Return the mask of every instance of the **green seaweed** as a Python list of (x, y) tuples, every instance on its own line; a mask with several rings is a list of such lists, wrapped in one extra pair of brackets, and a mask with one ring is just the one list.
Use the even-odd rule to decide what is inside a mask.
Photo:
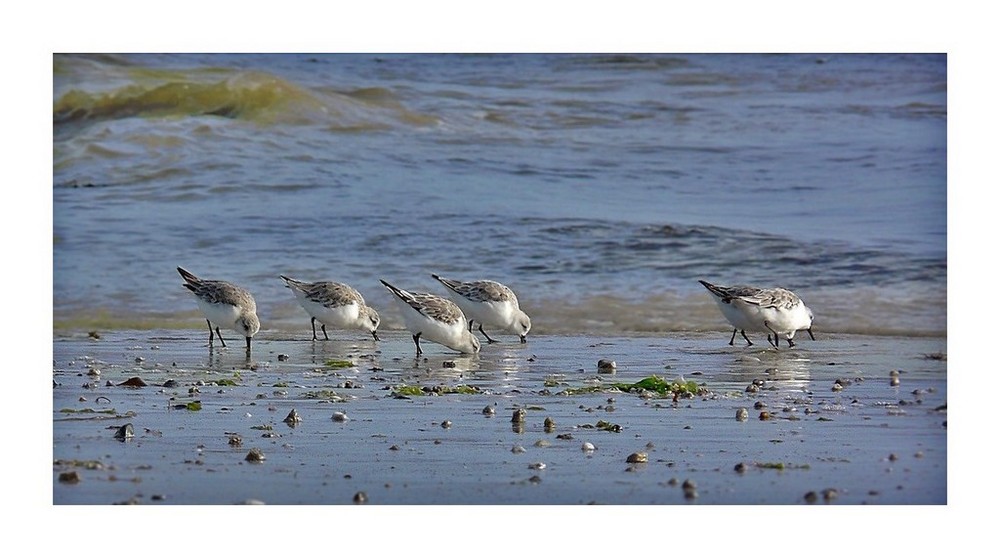
[(77, 409), (64, 408), (59, 411), (66, 414), (73, 413), (85, 413), (108, 414), (113, 415), (117, 412), (113, 409), (108, 409), (96, 410), (91, 408)]
[(202, 409), (202, 405), (200, 401), (193, 401), (186, 404), (185, 408), (190, 411), (199, 411)]
[(699, 395), (707, 393), (707, 389), (701, 387), (694, 381), (668, 381), (658, 376), (653, 375), (633, 383), (623, 383), (619, 382), (605, 384), (601, 386), (588, 386), (576, 388), (569, 388), (560, 393), (567, 395), (575, 395), (612, 390), (616, 390), (627, 393), (648, 392), (653, 392), (663, 395)]
[(325, 362), (325, 366), (331, 368), (338, 369), (351, 368), (355, 366), (353, 362), (345, 360), (340, 360), (332, 359)]
[(454, 386), (445, 386), (441, 385), (435, 386), (428, 386), (404, 385), (398, 386), (393, 389), (393, 396), (419, 396), (436, 395), (459, 394), (477, 394), (482, 393), (480, 389), (474, 386), (461, 384)]
[(221, 386), (236, 386), (240, 385), (234, 380), (226, 378), (220, 379), (215, 381), (216, 385)]
[(807, 470), (811, 468), (808, 464), (798, 465), (789, 465), (782, 462), (773, 462), (771, 463), (754, 463), (754, 466), (761, 469), (772, 469), (776, 470), (783, 471), (787, 469), (800, 469)]

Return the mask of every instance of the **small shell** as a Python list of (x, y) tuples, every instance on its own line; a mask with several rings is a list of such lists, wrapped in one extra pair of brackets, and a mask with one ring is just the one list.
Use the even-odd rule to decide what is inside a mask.
[(292, 425), (297, 424), (303, 422), (300, 416), (295, 409), (292, 409), (285, 418), (284, 421), (287, 424)]
[(592, 452), (596, 450), (596, 447), (590, 442), (584, 442), (581, 447), (581, 450), (585, 452)]
[(616, 362), (612, 360), (604, 359), (600, 359), (597, 364), (598, 370), (599, 373), (608, 374), (614, 374), (616, 370)]
[(333, 413), (332, 420), (336, 422), (345, 422), (349, 420), (348, 416), (344, 412), (338, 411)]
[(482, 414), (485, 415), (490, 416), (495, 415), (495, 408), (491, 406), (487, 405), (482, 411)]
[(513, 412), (511, 423), (522, 423), (525, 421), (526, 413), (525, 409), (518, 409)]
[(736, 415), (736, 421), (747, 421), (749, 416), (748, 410), (742, 407), (737, 410)]
[(246, 461), (253, 463), (258, 463), (263, 462), (266, 458), (263, 452), (258, 448), (252, 448), (248, 453), (245, 458)]

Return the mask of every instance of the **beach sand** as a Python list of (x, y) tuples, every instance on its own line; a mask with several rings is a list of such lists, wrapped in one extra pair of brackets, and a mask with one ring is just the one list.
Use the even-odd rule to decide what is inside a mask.
[[(501, 332), (478, 356), (461, 355), (427, 341), (418, 360), (408, 332), (381, 330), (379, 343), (359, 332), (331, 331), (332, 341), (314, 341), (307, 327), (300, 332), (264, 331), (256, 337), (249, 360), (242, 341), (229, 332), (227, 348), (207, 346), (207, 330), (56, 332), (53, 341), (53, 504), (63, 504), (463, 504), (802, 504), (947, 504), (947, 339), (936, 337), (876, 337), (817, 334), (816, 342), (803, 335), (794, 349), (773, 350), (761, 336), (753, 347), (727, 345), (731, 331), (655, 336), (529, 335), (527, 345)], [(624, 392), (610, 385), (635, 383), (650, 377), (697, 383), (702, 394), (683, 396)], [(617, 363), (613, 374), (598, 372), (601, 358)], [(115, 438), (124, 425), (132, 424), (133, 437)], [(511, 422), (517, 409), (524, 410), (524, 423)], [(253, 449), (263, 453), (263, 461), (247, 460)], [(283, 422), (294, 409), (301, 422)], [(138, 377), (144, 387), (120, 385)], [(740, 408), (747, 410), (747, 420), (736, 419)]]

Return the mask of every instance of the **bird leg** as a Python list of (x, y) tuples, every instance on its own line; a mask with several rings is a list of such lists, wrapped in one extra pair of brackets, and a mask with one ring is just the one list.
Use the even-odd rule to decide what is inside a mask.
[(780, 341), (777, 333), (768, 325), (767, 321), (764, 321), (764, 326), (770, 331), (774, 334), (774, 339), (772, 342), (770, 333), (768, 336), (768, 340), (777, 350), (779, 347), (778, 342)]
[(485, 336), (489, 344), (492, 344), (498, 342), (490, 337), (483, 329), (483, 327), (481, 323), (478, 329)]
[(747, 342), (748, 346), (752, 346), (753, 344), (753, 342), (746, 336), (745, 331), (746, 330), (740, 330), (740, 332), (743, 337)]
[(418, 334), (413, 335), (413, 340), (416, 346), (416, 356), (420, 357), (419, 356), (423, 353), (420, 347), (419, 340), (421, 333), (416, 333)]
[(324, 334), (324, 336), (325, 340), (329, 340), (325, 326), (325, 324), (321, 324), (321, 329)]
[(734, 328), (731, 339), (729, 343), (730, 347), (734, 345), (735, 336), (737, 332), (737, 330), (738, 329)]
[(312, 340), (314, 341), (318, 340), (318, 337), (317, 337), (315, 325), (316, 321), (315, 317), (311, 317), (311, 321), (313, 336)]

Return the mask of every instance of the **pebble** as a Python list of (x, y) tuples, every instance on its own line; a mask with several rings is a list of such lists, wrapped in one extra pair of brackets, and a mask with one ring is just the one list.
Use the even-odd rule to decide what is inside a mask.
[(544, 421), (544, 427), (547, 431), (551, 431), (555, 426), (555, 422), (551, 417), (547, 417)]
[(525, 448), (519, 445), (514, 445), (511, 450), (512, 453), (517, 454), (523, 453), (526, 451)]
[(495, 411), (496, 412), (494, 407), (488, 405), (482, 410), (482, 414), (485, 415), (490, 416), (495, 415)]
[(585, 452), (592, 452), (596, 450), (596, 447), (590, 442), (584, 442), (581, 447), (581, 450)]
[(636, 452), (629, 455), (626, 459), (626, 463), (648, 463), (648, 455), (644, 452)]
[(68, 472), (60, 473), (58, 478), (59, 482), (71, 484), (75, 484), (81, 482), (81, 477), (77, 471), (70, 471)]
[(451, 420), (446, 420), (441, 422), (441, 427), (445, 429), (451, 428), (452, 424)]
[(762, 411), (759, 416), (759, 420), (766, 421), (766, 420), (770, 420), (771, 416), (769, 412), (767, 411)]
[(604, 359), (600, 359), (597, 364), (598, 372), (605, 374), (614, 374), (616, 370), (616, 362), (612, 360)]
[(332, 420), (336, 422), (345, 422), (349, 420), (348, 416), (344, 412), (338, 411), (333, 413)]
[(814, 491), (808, 491), (804, 496), (805, 501), (808, 503), (814, 503), (818, 500), (818, 496), (816, 492)]
[(229, 436), (228, 444), (232, 446), (240, 446), (242, 443), (242, 437), (237, 434), (233, 434)]
[(736, 421), (747, 421), (749, 416), (748, 410), (745, 408), (739, 408), (736, 413)]
[(763, 409), (767, 407), (767, 404), (762, 401), (756, 401), (754, 405), (754, 410), (759, 410)]
[(542, 462), (538, 462), (528, 465), (529, 469), (538, 470), (543, 470), (546, 468), (546, 464)]
[(368, 502), (368, 497), (366, 493), (362, 491), (358, 491), (354, 496), (352, 501), (356, 504), (364, 504)]
[(745, 473), (747, 469), (747, 465), (745, 463), (741, 462), (734, 467), (734, 469), (736, 472), (741, 474)]
[(245, 458), (246, 461), (253, 463), (259, 463), (263, 462), (266, 458), (263, 452), (258, 448), (252, 448), (248, 453)]
[(511, 423), (522, 423), (525, 421), (526, 413), (525, 409), (518, 409), (513, 412)]

